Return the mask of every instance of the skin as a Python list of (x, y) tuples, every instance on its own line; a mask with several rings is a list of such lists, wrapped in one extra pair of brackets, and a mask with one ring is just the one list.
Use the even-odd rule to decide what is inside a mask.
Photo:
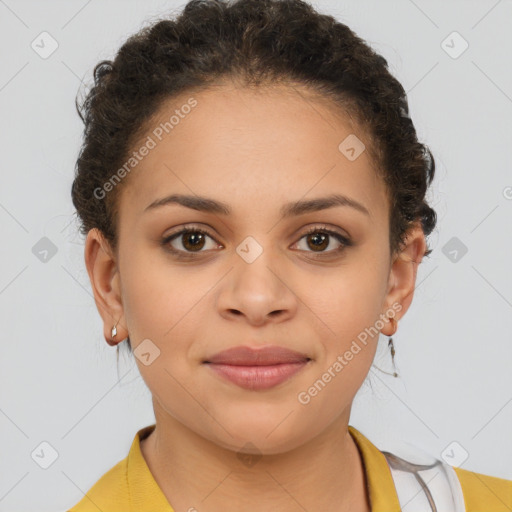
[[(370, 370), (379, 336), (369, 337), (367, 345), (305, 406), (298, 401), (298, 393), (309, 389), (366, 328), (372, 326), (397, 303), (402, 307), (395, 317), (398, 323), (412, 302), (418, 266), (426, 249), (425, 237), (418, 223), (410, 230), (403, 250), (392, 256), (389, 247), (389, 205), (385, 185), (375, 173), (367, 150), (352, 162), (337, 149), (341, 141), (354, 132), (363, 142), (368, 139), (345, 114), (334, 113), (334, 105), (307, 95), (307, 90), (281, 85), (256, 91), (228, 85), (168, 100), (152, 124), (156, 126), (193, 96), (199, 104), (139, 163), (123, 184), (119, 202), (119, 245), (115, 253), (97, 230), (89, 231), (84, 254), (96, 304), (104, 322), (105, 339), (110, 340), (112, 325), (117, 322), (117, 341), (130, 336), (133, 349), (149, 338), (161, 353), (149, 366), (136, 359), (141, 375), (152, 393), (157, 429), (140, 444), (144, 458), (167, 499), (177, 512), (191, 509), (213, 512), (229, 510), (292, 512), (305, 510), (346, 511), (370, 511), (362, 459), (347, 429), (353, 400)], [(270, 343), (305, 353), (312, 359), (304, 369), (285, 382), (265, 391), (248, 391), (215, 375), (204, 361), (213, 354), (237, 345), (260, 346)], [(333, 193), (343, 194), (365, 205), (368, 215), (344, 205), (283, 219), (278, 211), (284, 203), (327, 196)], [(172, 193), (204, 196), (227, 203), (233, 212), (228, 215), (202, 212), (173, 204), (143, 212), (150, 203)], [(196, 251), (185, 234), (166, 244), (193, 255), (191, 260), (178, 260), (159, 243), (189, 222), (210, 232)], [(337, 253), (342, 244), (331, 235), (319, 250), (305, 231), (317, 225), (335, 230), (354, 242)], [(256, 260), (248, 264), (235, 250), (250, 235), (264, 250)], [(261, 457), (251, 468), (240, 462), (237, 453), (260, 453)], [(386, 335), (393, 334), (392, 324), (386, 321), (379, 331)]]

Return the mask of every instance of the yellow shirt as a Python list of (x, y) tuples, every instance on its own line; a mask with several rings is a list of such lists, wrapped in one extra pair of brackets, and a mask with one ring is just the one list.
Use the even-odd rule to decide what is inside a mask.
[[(155, 428), (154, 424), (137, 431), (127, 457), (115, 465), (97, 481), (78, 504), (71, 508), (68, 512), (142, 512), (174, 512), (152, 475), (140, 450), (140, 440), (147, 436)], [(383, 453), (355, 428), (349, 425), (348, 429), (360, 451), (365, 469), (372, 512), (400, 512), (400, 507), (390, 469)], [(454, 468), (461, 485), (467, 512), (512, 512), (512, 481), (485, 475), (458, 468)]]

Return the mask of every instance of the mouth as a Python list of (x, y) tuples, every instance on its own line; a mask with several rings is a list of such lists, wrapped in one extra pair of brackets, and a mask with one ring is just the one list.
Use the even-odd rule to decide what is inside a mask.
[(244, 346), (240, 346), (223, 351), (203, 361), (216, 375), (242, 388), (254, 391), (270, 389), (287, 380), (305, 368), (313, 360), (305, 354), (289, 350), (283, 347), (267, 346), (256, 349)]

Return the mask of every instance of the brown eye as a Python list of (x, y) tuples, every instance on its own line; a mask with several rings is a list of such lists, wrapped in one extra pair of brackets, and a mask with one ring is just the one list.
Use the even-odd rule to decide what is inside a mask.
[[(204, 252), (203, 250), (207, 244), (207, 239), (214, 239), (207, 232), (197, 228), (190, 228), (188, 229), (184, 229), (167, 237), (162, 240), (162, 245), (168, 250), (173, 253), (182, 254), (186, 257), (190, 254)], [(210, 248), (216, 248), (217, 244), (213, 243)]]
[[(325, 253), (328, 254), (341, 252), (348, 246), (352, 245), (351, 241), (341, 234), (326, 228), (314, 227), (303, 235), (300, 240), (305, 239), (306, 249), (299, 249), (321, 254)], [(338, 246), (334, 245), (330, 250), (325, 250), (332, 245), (332, 239), (338, 242)]]

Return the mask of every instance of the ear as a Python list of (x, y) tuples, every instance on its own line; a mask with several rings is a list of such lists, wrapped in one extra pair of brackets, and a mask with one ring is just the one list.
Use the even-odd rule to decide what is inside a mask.
[[(420, 224), (415, 224), (407, 233), (404, 243), (400, 251), (395, 255), (391, 264), (387, 291), (385, 299), (385, 306), (387, 311), (392, 310), (397, 311), (394, 318), (398, 322), (403, 317), (409, 308), (412, 301), (416, 284), (417, 269), (422, 260), (426, 250), (426, 243), (424, 234)], [(393, 335), (391, 322), (386, 322), (381, 332), (389, 336)], [(398, 305), (402, 305), (400, 309)]]
[[(115, 256), (109, 243), (98, 229), (92, 228), (87, 235), (84, 253), (86, 266), (95, 300), (96, 305), (104, 324), (104, 337), (109, 345), (115, 345), (129, 336), (124, 321), (124, 311), (121, 298), (119, 275)], [(111, 329), (116, 324), (117, 334), (112, 343)]]

